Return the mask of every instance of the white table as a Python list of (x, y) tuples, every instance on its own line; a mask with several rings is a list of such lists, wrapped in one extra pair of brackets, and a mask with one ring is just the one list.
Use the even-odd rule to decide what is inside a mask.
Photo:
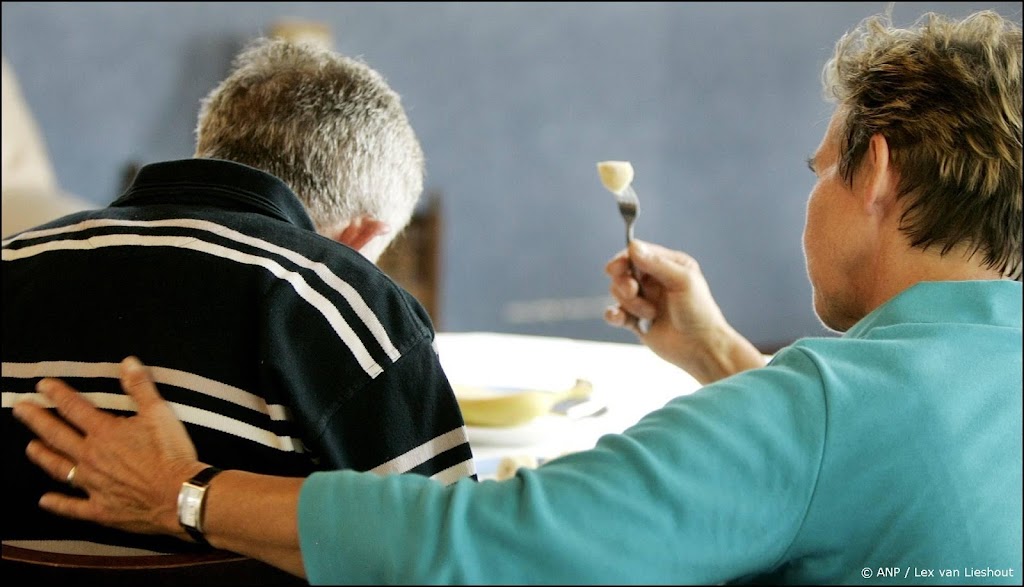
[(516, 429), (488, 429), (469, 427), (469, 435), (475, 458), (482, 469), (488, 462), (507, 456), (530, 455), (542, 459), (592, 447), (601, 435), (624, 431), (646, 414), (662, 406), (673, 397), (692, 393), (700, 387), (699, 383), (684, 371), (662, 360), (641, 344), (615, 343), (563, 338), (484, 332), (442, 332), (437, 334), (437, 346), (442, 365), (452, 383), (557, 390), (568, 388), (578, 377), (593, 383), (593, 398), (608, 405), (604, 414), (575, 420), (559, 415), (544, 416)]

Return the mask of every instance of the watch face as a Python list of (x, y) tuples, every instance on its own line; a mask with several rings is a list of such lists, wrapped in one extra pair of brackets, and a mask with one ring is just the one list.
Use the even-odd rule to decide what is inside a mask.
[(191, 486), (186, 486), (183, 490), (184, 494), (179, 514), (179, 522), (184, 525), (195, 528), (198, 524), (198, 517), (199, 509), (202, 499), (205, 490)]

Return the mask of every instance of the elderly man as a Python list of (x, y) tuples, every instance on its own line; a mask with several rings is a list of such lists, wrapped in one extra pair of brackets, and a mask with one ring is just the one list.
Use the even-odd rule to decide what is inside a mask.
[(146, 359), (194, 439), (203, 460), (217, 466), (301, 477), (318, 470), (345, 468), (382, 474), (415, 473), (447, 484), (475, 473), (462, 416), (433, 345), (434, 329), (424, 308), (373, 263), (409, 220), (422, 190), (425, 158), (396, 92), (367, 64), (312, 45), (260, 38), (238, 56), (232, 72), (201, 103), (194, 158), (148, 164), (119, 198), (104, 209), (73, 214), (16, 235), (3, 243), (3, 408), (7, 511), (3, 524), (3, 540), (39, 548), (52, 539), (86, 541), (74, 548), (93, 553), (118, 552), (101, 546), (128, 546), (162, 552), (191, 547), (177, 540), (149, 540), (55, 517), (34, 507), (37, 499), (57, 486), (24, 458), (23, 448), (31, 433), (11, 419), (11, 404), (33, 394), (39, 377), (72, 378), (97, 405), (120, 414), (132, 413), (135, 405), (117, 389), (118, 362), (132, 352)]

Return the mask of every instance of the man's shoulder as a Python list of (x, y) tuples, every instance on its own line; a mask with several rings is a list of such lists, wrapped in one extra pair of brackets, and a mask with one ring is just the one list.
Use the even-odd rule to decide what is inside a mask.
[[(265, 239), (267, 252), (287, 271), (291, 272), (322, 294), (334, 305), (343, 305), (359, 316), (373, 314), (378, 322), (390, 331), (407, 331), (401, 338), (412, 339), (432, 337), (433, 327), (426, 310), (415, 297), (378, 266), (358, 251), (331, 239), (298, 227), (290, 227), (252, 236)], [(289, 283), (289, 289), (294, 289), (295, 284)]]

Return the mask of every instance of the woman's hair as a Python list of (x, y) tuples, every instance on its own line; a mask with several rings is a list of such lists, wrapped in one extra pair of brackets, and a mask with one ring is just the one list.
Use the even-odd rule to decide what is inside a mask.
[(900, 225), (914, 247), (940, 246), (943, 254), (963, 244), (973, 253), (981, 254), (984, 265), (1019, 280), (1021, 273), (1022, 219), (1022, 38), (1020, 26), (991, 11), (980, 11), (960, 21), (928, 12), (910, 29), (893, 28), (890, 15), (874, 15), (840, 38), (821, 76), (826, 97), (839, 103), (844, 115), (840, 163), (841, 174), (850, 183), (873, 134), (881, 133), (889, 144), (892, 164), (899, 174), (898, 195), (908, 201)]
[(405, 113), (399, 95), (391, 89), (381, 75), (362, 62), (312, 44), (264, 38), (255, 40), (236, 57), (231, 74), (202, 101), (198, 120), (196, 157), (232, 160), (271, 173), (288, 184), (304, 204), (318, 230), (365, 213), (390, 224), (392, 237), (408, 223), (423, 188), (424, 160), (422, 149)]

